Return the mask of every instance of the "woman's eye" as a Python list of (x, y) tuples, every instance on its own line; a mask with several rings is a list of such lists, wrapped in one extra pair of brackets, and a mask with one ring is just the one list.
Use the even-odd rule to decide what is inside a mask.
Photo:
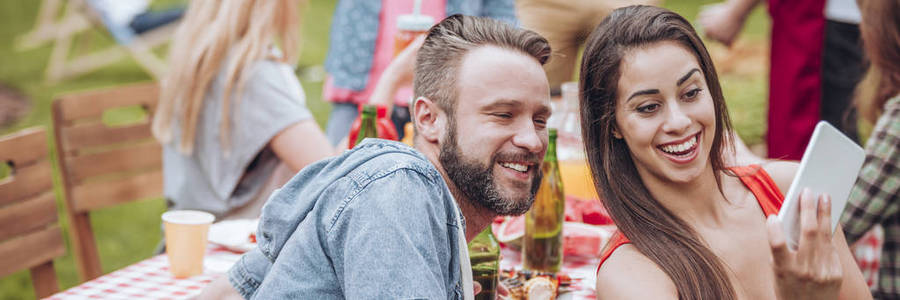
[(700, 88), (695, 88), (685, 93), (684, 98), (688, 99), (692, 99), (696, 98), (698, 94), (702, 91)]
[(655, 111), (659, 108), (659, 104), (649, 104), (647, 105), (639, 106), (636, 110), (641, 113), (651, 113)]

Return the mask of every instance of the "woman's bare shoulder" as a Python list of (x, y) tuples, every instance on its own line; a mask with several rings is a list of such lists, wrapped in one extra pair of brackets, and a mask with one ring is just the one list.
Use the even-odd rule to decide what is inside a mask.
[(772, 160), (762, 164), (763, 168), (770, 176), (782, 193), (786, 193), (790, 186), (799, 167), (799, 163), (792, 161), (786, 161)]
[(603, 264), (598, 271), (596, 289), (598, 299), (677, 299), (677, 289), (669, 276), (652, 261), (630, 244), (626, 244), (617, 248)]

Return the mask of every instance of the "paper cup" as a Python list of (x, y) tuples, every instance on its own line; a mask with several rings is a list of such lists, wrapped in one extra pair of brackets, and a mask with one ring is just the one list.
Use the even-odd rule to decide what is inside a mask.
[(166, 250), (172, 274), (177, 278), (183, 278), (203, 274), (203, 259), (207, 243), (207, 236), (210, 224), (214, 221), (214, 216), (208, 212), (186, 210), (165, 212), (162, 216), (166, 245)]

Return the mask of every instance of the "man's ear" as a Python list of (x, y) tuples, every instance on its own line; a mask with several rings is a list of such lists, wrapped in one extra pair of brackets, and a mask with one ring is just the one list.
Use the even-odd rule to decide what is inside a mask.
[(414, 100), (413, 107), (413, 112), (412, 119), (415, 124), (418, 135), (421, 135), (424, 140), (430, 143), (438, 143), (438, 139), (443, 135), (445, 129), (444, 114), (437, 104), (425, 97), (419, 97)]

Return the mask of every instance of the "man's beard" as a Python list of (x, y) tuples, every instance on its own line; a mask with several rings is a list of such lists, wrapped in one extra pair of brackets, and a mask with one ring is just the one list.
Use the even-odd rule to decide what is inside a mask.
[[(499, 215), (520, 215), (528, 211), (534, 202), (534, 198), (540, 185), (542, 177), (541, 167), (541, 159), (531, 152), (511, 154), (507, 153), (497, 153), (493, 155), (489, 164), (485, 166), (476, 160), (469, 160), (459, 151), (455, 129), (456, 125), (454, 121), (449, 121), (449, 129), (445, 137), (445, 142), (440, 148), (439, 160), (450, 179), (464, 196), (468, 198), (471, 202), (488, 209)], [(523, 161), (534, 162), (534, 176), (532, 180), (529, 194), (518, 197), (504, 198), (494, 180), (492, 171), (498, 160), (509, 161)], [(526, 184), (516, 181), (517, 188), (524, 188)]]

